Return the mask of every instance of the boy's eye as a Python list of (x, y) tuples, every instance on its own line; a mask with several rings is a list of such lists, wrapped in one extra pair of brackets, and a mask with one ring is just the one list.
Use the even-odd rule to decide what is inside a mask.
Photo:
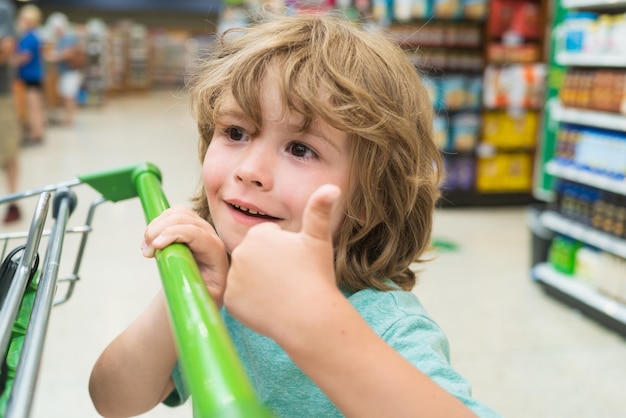
[(315, 152), (312, 149), (305, 145), (300, 143), (294, 143), (290, 145), (290, 152), (295, 156), (299, 158), (303, 158), (314, 157), (316, 156)]
[(243, 140), (246, 136), (245, 132), (240, 128), (236, 127), (229, 127), (225, 129), (225, 133), (231, 141), (239, 141)]

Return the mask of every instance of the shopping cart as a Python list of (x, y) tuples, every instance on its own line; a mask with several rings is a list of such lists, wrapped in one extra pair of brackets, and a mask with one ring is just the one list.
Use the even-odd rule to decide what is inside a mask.
[[(74, 180), (16, 194), (0, 197), (0, 204), (39, 195), (30, 228), (27, 232), (0, 234), (2, 268), (0, 274), (0, 350), (3, 366), (0, 376), (0, 417), (20, 418), (29, 416), (44, 345), (48, 322), (53, 306), (67, 301), (72, 295), (96, 208), (105, 202), (117, 202), (136, 197), (140, 197), (146, 221), (150, 222), (170, 206), (161, 188), (161, 172), (154, 164), (145, 163), (139, 165), (83, 175)], [(271, 417), (272, 413), (259, 402), (231, 342), (215, 306), (204, 284), (197, 266), (187, 245), (176, 243), (155, 253), (162, 286), (167, 302), (182, 373), (192, 398), (194, 417)], [(90, 186), (101, 195), (91, 203), (84, 225), (70, 228), (67, 223), (77, 204), (77, 198), (72, 188), (82, 184)], [(65, 234), (79, 234), (80, 240), (72, 274), (67, 277), (59, 277), (59, 269)], [(38, 255), (43, 236), (47, 236), (47, 246), (43, 260)], [(55, 299), (55, 292), (60, 282), (67, 282), (66, 291)], [(44, 229), (50, 206), (52, 210), (53, 227), (49, 230)], [(20, 240), (25, 243), (13, 248), (11, 244)]]

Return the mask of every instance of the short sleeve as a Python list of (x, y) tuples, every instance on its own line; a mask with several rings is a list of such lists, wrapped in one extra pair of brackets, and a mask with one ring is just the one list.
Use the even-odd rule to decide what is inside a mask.
[(183, 375), (182, 374), (179, 363), (177, 362), (171, 374), (171, 377), (174, 383), (174, 389), (163, 402), (165, 405), (173, 407), (183, 405), (189, 397), (189, 393), (184, 383)]
[(438, 325), (427, 313), (414, 293), (400, 290), (383, 292), (371, 290), (364, 290), (353, 295), (350, 299), (355, 307), (376, 333), (382, 337), (392, 348), (423, 373), (428, 376), (436, 383), (465, 404), (480, 418), (497, 418), (501, 416), (496, 412), (473, 398), (470, 384), (463, 376), (452, 367), (448, 340), (442, 329)]
[(450, 393), (467, 405), (477, 415), (482, 418), (496, 418), (501, 416), (472, 397), (471, 387), (468, 381), (451, 366), (449, 358), (449, 348), (448, 341), (444, 333), (432, 319), (426, 316), (416, 315), (409, 315), (398, 320), (384, 333), (383, 338), (397, 351), (417, 368)]

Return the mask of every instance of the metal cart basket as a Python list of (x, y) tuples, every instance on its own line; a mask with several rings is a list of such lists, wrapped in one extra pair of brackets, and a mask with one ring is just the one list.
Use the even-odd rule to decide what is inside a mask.
[[(0, 349), (2, 364), (0, 375), (0, 417), (21, 418), (29, 416), (45, 341), (48, 322), (53, 306), (67, 301), (72, 295), (96, 208), (105, 201), (116, 202), (139, 196), (148, 224), (169, 206), (161, 187), (161, 172), (154, 164), (146, 163), (137, 165), (79, 176), (74, 180), (6, 196), (0, 198), (0, 204), (39, 195), (29, 231), (22, 233), (0, 233)], [(221, 417), (272, 417), (271, 413), (258, 400), (231, 342), (215, 306), (204, 284), (197, 266), (187, 245), (175, 243), (155, 253), (164, 293), (166, 298), (182, 372), (193, 402), (194, 418)], [(84, 225), (68, 228), (68, 221), (78, 202), (73, 187), (86, 183), (101, 195), (91, 203)], [(67, 277), (59, 277), (59, 269), (65, 234), (80, 234), (80, 241), (72, 273)], [(43, 236), (48, 237), (45, 253), (41, 259), (39, 254)], [(51, 229), (45, 230), (45, 224), (51, 207), (53, 224)], [(66, 281), (65, 292), (55, 298), (58, 285)]]

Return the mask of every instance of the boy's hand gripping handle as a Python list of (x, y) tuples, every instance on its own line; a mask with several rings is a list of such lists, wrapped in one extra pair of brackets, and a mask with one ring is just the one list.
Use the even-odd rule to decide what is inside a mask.
[[(198, 418), (217, 417), (272, 417), (271, 413), (259, 402), (238, 357), (216, 307), (205, 285), (191, 251), (185, 244), (174, 243), (155, 254), (169, 311), (174, 337), (179, 353), (179, 361), (186, 384), (192, 396), (194, 416)], [(170, 206), (161, 188), (159, 169), (150, 164), (144, 164), (126, 169), (79, 177), (107, 197), (103, 182), (115, 190), (111, 200), (115, 201), (127, 198), (128, 190), (127, 186), (110, 186), (111, 181), (118, 182), (120, 178), (129, 177), (140, 199), (148, 224)], [(103, 181), (107, 176), (115, 180)]]

